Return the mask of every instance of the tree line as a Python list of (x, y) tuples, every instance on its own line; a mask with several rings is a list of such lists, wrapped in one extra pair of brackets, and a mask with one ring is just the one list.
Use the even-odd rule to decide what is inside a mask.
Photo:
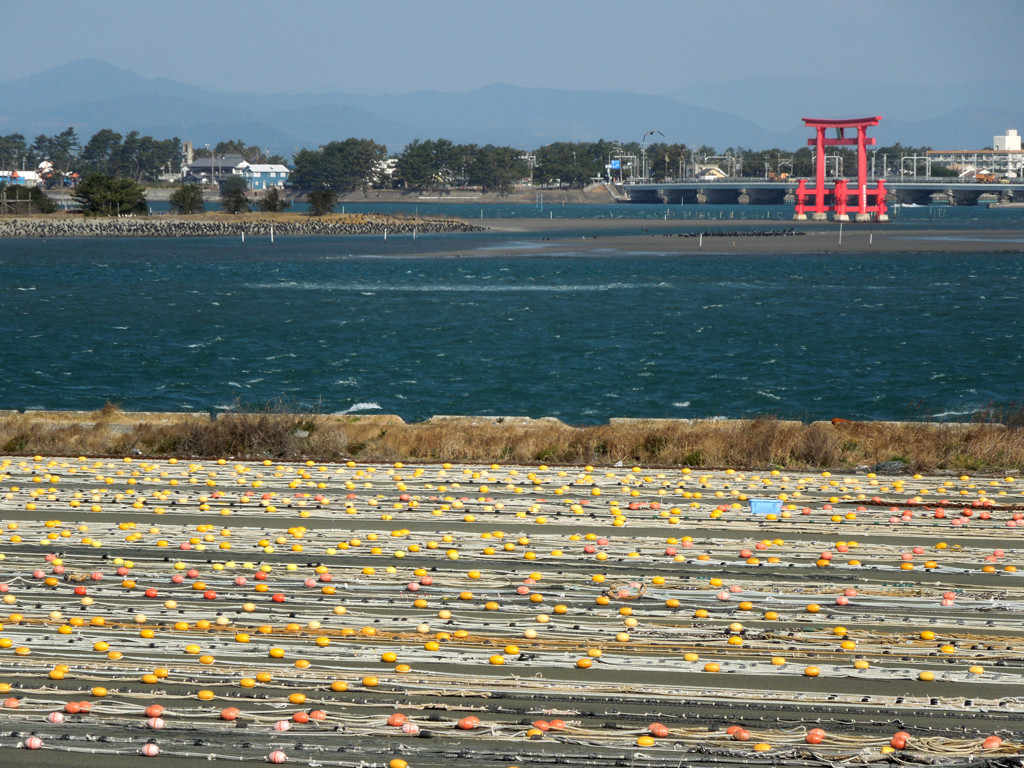
[[(506, 146), (457, 144), (445, 139), (412, 141), (390, 159), (386, 147), (370, 140), (352, 138), (297, 153), (289, 184), (303, 190), (330, 189), (340, 194), (365, 187), (429, 190), (472, 187), (501, 193), (524, 181), (543, 186), (581, 188), (596, 180), (641, 177), (657, 181), (698, 177), (708, 166), (717, 166), (728, 175), (751, 178), (775, 178), (814, 176), (814, 158), (810, 146), (791, 151), (775, 148), (758, 150), (732, 146), (720, 152), (709, 146), (659, 142), (555, 142), (529, 152)], [(876, 175), (900, 173), (901, 157), (923, 156), (929, 147), (910, 147), (898, 143), (873, 149)], [(857, 157), (853, 149), (837, 148), (827, 154), (827, 171), (832, 174), (855, 176)], [(933, 175), (954, 173), (933, 165)]]
[[(181, 172), (182, 142), (178, 137), (159, 139), (133, 131), (123, 135), (111, 129), (101, 129), (83, 144), (72, 126), (52, 136), (41, 134), (30, 143), (19, 132), (0, 136), (0, 170), (34, 170), (45, 160), (53, 165), (52, 177), (43, 180), (46, 186), (58, 186), (72, 171), (83, 179), (91, 175), (98, 174), (112, 178), (129, 179), (141, 184), (156, 181), (163, 175)], [(250, 145), (239, 139), (218, 142), (213, 148), (196, 148), (194, 157), (222, 156), (236, 154), (251, 163), (286, 163), (282, 155), (272, 155), (257, 145)]]
[[(412, 141), (393, 155), (385, 145), (369, 139), (347, 138), (312, 149), (301, 149), (295, 154), (288, 186), (308, 192), (324, 190), (342, 194), (363, 188), (394, 188), (424, 191), (467, 187), (502, 193), (525, 181), (536, 185), (580, 188), (597, 179), (642, 177), (656, 181), (697, 176), (710, 166), (717, 166), (729, 175), (756, 178), (814, 175), (812, 148), (804, 146), (795, 151), (733, 147), (718, 151), (712, 146), (662, 142), (554, 142), (528, 152), (509, 146), (458, 144), (443, 138)], [(82, 145), (73, 126), (51, 136), (39, 135), (30, 143), (19, 133), (0, 136), (0, 169), (34, 168), (45, 159), (51, 161), (54, 171), (47, 185), (60, 184), (72, 170), (83, 180), (95, 175), (143, 184), (156, 181), (161, 175), (181, 172), (181, 139), (157, 139), (132, 131), (123, 135), (110, 129), (101, 129)], [(195, 150), (195, 156), (238, 154), (252, 163), (284, 163), (286, 159), (238, 138)], [(900, 172), (901, 158), (925, 154), (927, 148), (896, 145), (873, 149), (877, 175)], [(830, 174), (854, 175), (857, 157), (853, 149), (837, 148), (829, 152), (827, 166)]]
[(52, 175), (44, 180), (44, 184), (50, 186), (59, 185), (72, 171), (83, 178), (93, 174), (101, 174), (114, 178), (130, 179), (140, 183), (156, 181), (161, 174), (180, 171), (181, 140), (177, 138), (161, 139), (140, 135), (136, 130), (124, 135), (109, 129), (101, 129), (82, 145), (74, 127), (51, 136), (39, 135), (30, 144), (22, 134), (14, 133), (0, 137), (0, 167), (7, 169), (36, 169), (44, 160), (52, 163)]

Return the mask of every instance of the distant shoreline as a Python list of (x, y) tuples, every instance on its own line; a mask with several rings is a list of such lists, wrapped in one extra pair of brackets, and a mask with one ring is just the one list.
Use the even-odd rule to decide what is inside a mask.
[[(624, 200), (615, 196), (602, 184), (585, 189), (536, 189), (498, 192), (468, 189), (436, 190), (408, 190), (376, 189), (360, 190), (339, 194), (337, 199), (340, 206), (348, 203), (427, 204), (436, 203), (498, 205), (543, 203), (549, 207), (567, 205), (596, 205), (613, 204)], [(167, 202), (176, 187), (147, 187), (145, 191), (147, 202)], [(63, 189), (47, 190), (47, 195), (56, 202), (73, 202), (69, 189)], [(219, 192), (214, 189), (203, 189), (205, 202), (211, 203), (219, 201)], [(305, 194), (286, 192), (285, 197), (292, 201), (305, 202)]]

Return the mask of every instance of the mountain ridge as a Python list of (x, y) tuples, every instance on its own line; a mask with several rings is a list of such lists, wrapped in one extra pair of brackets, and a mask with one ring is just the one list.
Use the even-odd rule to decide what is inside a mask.
[(929, 145), (942, 149), (982, 148), (1007, 129), (1024, 125), (1024, 111), (1011, 106), (1024, 102), (1024, 83), (1001, 79), (965, 86), (924, 85), (914, 89), (881, 81), (830, 82), (812, 78), (749, 78), (728, 83), (700, 83), (661, 94), (642, 94), (619, 91), (575, 91), (494, 83), (463, 93), (423, 90), (397, 95), (340, 92), (265, 94), (219, 91), (162, 77), (148, 78), (100, 59), (83, 59), (0, 83), (0, 134), (20, 132), (30, 140), (39, 133), (52, 134), (73, 125), (83, 142), (102, 127), (121, 132), (133, 130), (159, 138), (178, 137), (198, 145), (239, 138), (284, 155), (351, 136), (374, 139), (394, 152), (413, 139), (444, 138), (460, 143), (507, 144), (528, 151), (555, 141), (638, 140), (650, 130), (659, 130), (669, 143), (706, 144), (722, 151), (728, 147), (795, 151), (811, 136), (800, 117), (883, 115), (883, 121), (873, 133), (879, 144)]

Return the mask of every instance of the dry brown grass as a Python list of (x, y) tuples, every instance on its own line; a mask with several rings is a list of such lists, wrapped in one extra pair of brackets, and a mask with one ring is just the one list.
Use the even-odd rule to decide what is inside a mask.
[(1024, 469), (1024, 425), (860, 422), (806, 424), (765, 417), (748, 421), (619, 421), (606, 425), (574, 428), (553, 420), (535, 420), (440, 419), (411, 425), (394, 416), (345, 417), (284, 411), (280, 405), (255, 411), (223, 414), (214, 419), (204, 414), (130, 414), (110, 405), (93, 413), (33, 413), (0, 415), (0, 454), (124, 456), (131, 455), (245, 459), (397, 461), (598, 465), (687, 466), (697, 468), (855, 469), (897, 459), (913, 471), (1018, 471)]

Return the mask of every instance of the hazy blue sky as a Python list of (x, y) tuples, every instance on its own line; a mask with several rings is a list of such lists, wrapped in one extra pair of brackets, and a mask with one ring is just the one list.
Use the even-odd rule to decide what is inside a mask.
[[(753, 76), (810, 76), (836, 80), (879, 79), (911, 83), (937, 78), (956, 83), (1021, 72), (1024, 35), (1024, 0), (642, 0), (636, 3), (607, 0), (205, 0), (152, 1), (146, 0), (26, 0), (0, 3), (0, 26), (21, 55), (5, 54), (0, 62), (0, 79), (15, 78), (79, 58), (96, 57), (149, 77), (165, 77), (218, 90), (266, 92), (339, 90), (351, 92), (401, 93), (424, 89), (463, 92), (494, 82), (569, 89), (665, 92), (701, 81), (724, 81)], [(851, 63), (861, 51), (878, 64), (874, 70), (854, 71)]]

